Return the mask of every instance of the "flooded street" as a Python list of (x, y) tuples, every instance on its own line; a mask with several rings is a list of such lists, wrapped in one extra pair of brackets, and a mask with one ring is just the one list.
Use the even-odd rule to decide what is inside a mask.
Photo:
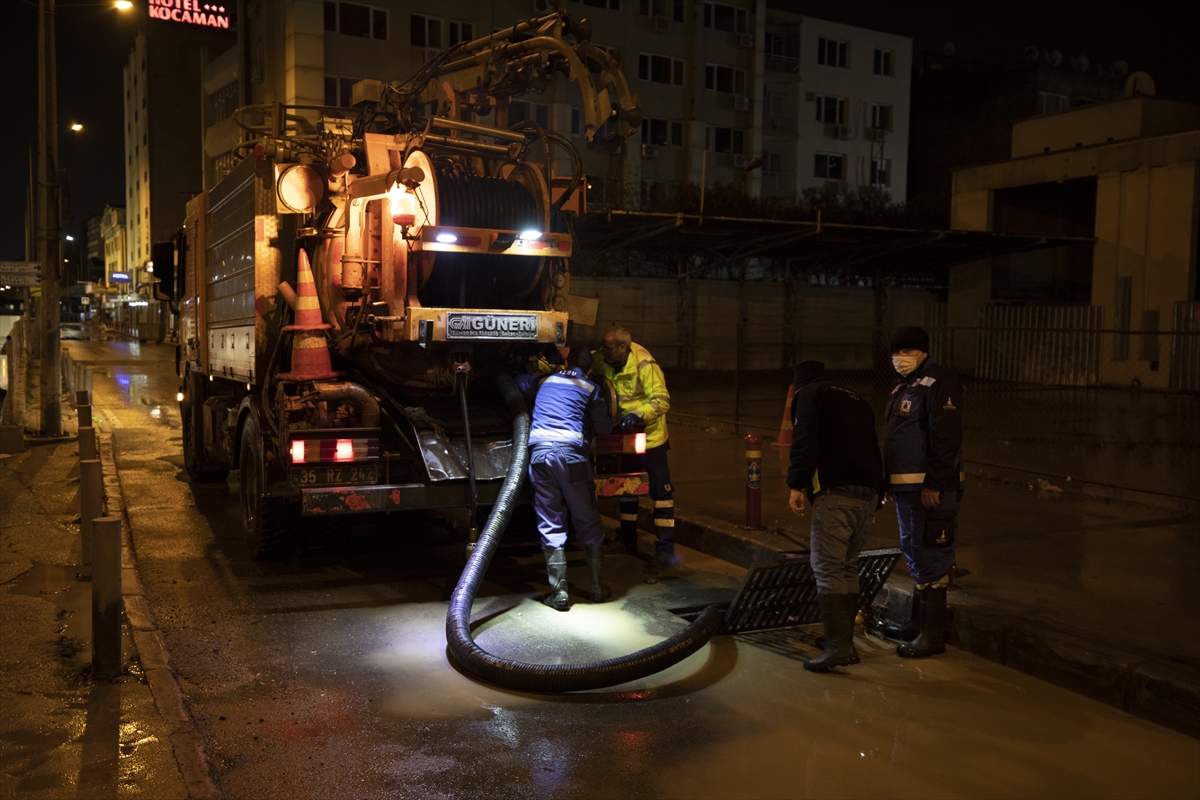
[[(417, 798), (863, 797), (1196, 797), (1200, 790), (1200, 741), (959, 650), (923, 661), (900, 660), (886, 641), (858, 636), (862, 664), (827, 676), (803, 671), (800, 661), (816, 652), (814, 630), (806, 628), (716, 638), (699, 652), (666, 672), (609, 690), (567, 695), (520, 694), (487, 686), (460, 673), (446, 658), (445, 613), (463, 547), (444, 526), (406, 516), (384, 525), (346, 527), (333, 547), (272, 565), (252, 562), (242, 542), (234, 472), (226, 485), (192, 486), (183, 475), (173, 350), (164, 346), (71, 342), (74, 357), (95, 366), (96, 419), (112, 433), (142, 581), (220, 788), (230, 798), (412, 797)], [(745, 570), (688, 549), (682, 569), (648, 584), (638, 559), (609, 556), (613, 602), (593, 606), (576, 594), (571, 612), (561, 615), (536, 602), (546, 583), (541, 553), (514, 533), (493, 562), (474, 609), (477, 642), (494, 654), (545, 664), (618, 656), (666, 637), (686, 623), (669, 611), (729, 595)], [(573, 553), (569, 577), (575, 587), (587, 582), (582, 553)]]

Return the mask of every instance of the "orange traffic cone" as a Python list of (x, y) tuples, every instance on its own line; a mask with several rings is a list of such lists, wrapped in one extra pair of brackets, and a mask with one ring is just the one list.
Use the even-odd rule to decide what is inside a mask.
[(779, 439), (771, 445), (777, 447), (790, 447), (792, 443), (793, 428), (792, 415), (792, 404), (795, 393), (795, 384), (789, 386), (780, 432)]
[(327, 379), (337, 377), (337, 373), (332, 370), (331, 360), (324, 332), (332, 326), (323, 322), (311, 268), (306, 252), (301, 249), (299, 255), (297, 278), (297, 299), (295, 324), (287, 326), (283, 330), (292, 332), (291, 371), (278, 375), (281, 379), (295, 381)]

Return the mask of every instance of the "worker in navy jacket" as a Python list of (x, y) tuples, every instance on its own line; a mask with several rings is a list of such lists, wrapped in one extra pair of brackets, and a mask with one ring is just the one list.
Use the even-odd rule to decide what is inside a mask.
[[(546, 558), (551, 592), (542, 602), (559, 611), (568, 610), (565, 544), (568, 530), (568, 515), (585, 550), (591, 574), (591, 600), (601, 603), (612, 595), (603, 582), (601, 546), (605, 538), (597, 505), (590, 454), (590, 441), (596, 435), (607, 435), (612, 429), (611, 416), (598, 386), (587, 377), (593, 359), (586, 348), (574, 348), (568, 353), (566, 369), (546, 376), (537, 387), (528, 442), (531, 450), (529, 472), (539, 533)], [(526, 376), (523, 387), (529, 395), (533, 376)]]
[(895, 501), (902, 546), (915, 585), (910, 622), (902, 627), (884, 627), (881, 632), (890, 637), (904, 640), (896, 652), (903, 657), (922, 657), (944, 652), (943, 630), (950, 570), (955, 562), (957, 517), (965, 479), (962, 452), (964, 399), (962, 383), (955, 373), (930, 359), (928, 332), (918, 327), (899, 328), (891, 340), (892, 363), (899, 380), (886, 404), (884, 459), (889, 488)]

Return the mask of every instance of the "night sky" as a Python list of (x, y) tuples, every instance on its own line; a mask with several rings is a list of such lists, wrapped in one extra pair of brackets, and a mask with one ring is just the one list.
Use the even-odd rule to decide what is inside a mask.
[[(1132, 70), (1147, 70), (1155, 80), (1159, 95), (1200, 103), (1200, 59), (1194, 47), (1195, 30), (1200, 30), (1200, 2), (1080, 2), (1076, 0), (1010, 0), (1006, 2), (976, 3), (943, 1), (851, 2), (844, 0), (770, 0), (770, 5), (813, 16), (906, 35), (914, 38), (914, 50), (940, 53), (945, 42), (953, 41), (959, 56), (989, 63), (1018, 63), (1025, 45), (1061, 51), (1066, 59), (1078, 54), (1088, 55), (1093, 64), (1124, 59)], [(146, 20), (144, 8), (122, 14), (103, 0), (60, 0), (57, 18), (60, 161), (67, 174), (74, 231), (82, 233), (83, 220), (124, 197), (123, 156), (122, 69), (139, 24), (173, 24)], [(23, 225), (29, 153), (37, 138), (37, 13), (35, 0), (0, 0), (0, 23), (4, 25), (5, 45), (0, 51), (9, 117), (0, 128), (0, 176), (0, 260), (24, 259)], [(76, 120), (86, 126), (82, 134), (71, 133), (67, 127)]]

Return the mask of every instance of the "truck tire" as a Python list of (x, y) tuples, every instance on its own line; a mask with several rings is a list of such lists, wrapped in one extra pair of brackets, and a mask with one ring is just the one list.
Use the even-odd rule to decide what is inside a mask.
[(283, 500), (263, 497), (266, 483), (263, 436), (258, 421), (252, 414), (246, 418), (241, 435), (239, 466), (240, 472), (239, 481), (245, 542), (250, 555), (255, 560), (275, 560), (286, 554), (291, 545), (290, 526), (297, 520), (293, 504)]
[(189, 373), (185, 378), (185, 398), (180, 405), (184, 462), (185, 472), (191, 481), (197, 483), (220, 483), (228, 480), (229, 468), (210, 468), (203, 450), (202, 438), (203, 434), (202, 423), (196, 412), (197, 405), (194, 399), (198, 397), (194, 389), (196, 382)]

